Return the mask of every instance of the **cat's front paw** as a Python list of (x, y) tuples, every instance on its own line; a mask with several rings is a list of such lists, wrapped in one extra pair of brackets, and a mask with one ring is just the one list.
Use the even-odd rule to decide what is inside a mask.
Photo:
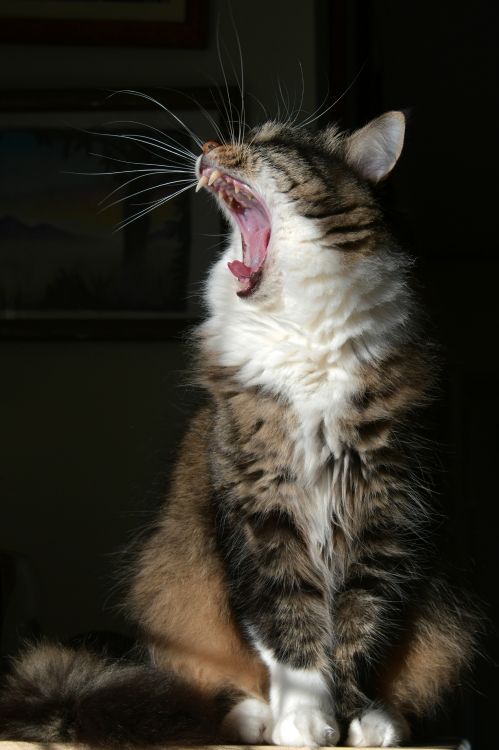
[(346, 745), (354, 747), (395, 747), (408, 737), (409, 732), (407, 722), (401, 717), (395, 717), (386, 712), (381, 709), (371, 709), (360, 717), (355, 719), (350, 723)]
[(302, 746), (313, 747), (331, 745), (336, 745), (339, 740), (339, 730), (335, 719), (330, 715), (326, 715), (317, 708), (303, 706), (292, 711), (279, 718), (272, 733), (272, 742), (277, 745), (304, 747)]
[(234, 706), (225, 718), (222, 724), (222, 732), (225, 739), (234, 742), (240, 742), (250, 745), (256, 745), (264, 743), (272, 743), (272, 736), (273, 720), (270, 705), (264, 701), (253, 698), (247, 698)]

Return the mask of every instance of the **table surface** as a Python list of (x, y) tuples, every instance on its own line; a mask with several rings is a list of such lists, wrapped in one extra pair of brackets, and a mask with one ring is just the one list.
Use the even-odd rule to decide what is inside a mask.
[[(35, 743), (12, 741), (0, 741), (0, 750), (27, 750), (31, 749), (36, 750), (69, 750), (72, 748), (80, 748), (84, 746), (60, 743)], [(266, 745), (262, 746), (220, 745), (203, 745), (189, 746), (168, 744), (167, 750), (239, 750), (250, 747), (256, 750), (269, 750), (270, 747), (278, 749), (277, 746), (272, 746)], [(403, 750), (459, 750), (463, 746), (457, 743), (452, 745), (420, 745), (412, 748), (404, 747)], [(323, 750), (332, 750), (329, 746)], [(343, 748), (337, 747), (336, 750), (343, 750)], [(297, 750), (290, 748), (285, 750)], [(367, 747), (362, 750), (369, 750)]]

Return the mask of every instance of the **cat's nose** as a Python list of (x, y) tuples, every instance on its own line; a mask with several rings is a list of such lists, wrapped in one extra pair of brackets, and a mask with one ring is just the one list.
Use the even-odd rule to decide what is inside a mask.
[(207, 141), (202, 147), (203, 154), (207, 154), (207, 153), (215, 148), (219, 147), (220, 145), (219, 143), (213, 140), (209, 140), (211, 141)]

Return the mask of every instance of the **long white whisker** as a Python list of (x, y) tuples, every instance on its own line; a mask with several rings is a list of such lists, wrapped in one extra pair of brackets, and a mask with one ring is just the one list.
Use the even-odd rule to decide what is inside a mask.
[(254, 100), (258, 105), (261, 109), (263, 113), (266, 120), (270, 119), (269, 118), (268, 110), (259, 98), (251, 92), (248, 92), (247, 96)]
[[(98, 135), (103, 137), (107, 137), (135, 141), (139, 143), (144, 143), (151, 146), (152, 148), (156, 148), (167, 152), (174, 156), (178, 156), (185, 160), (195, 161), (196, 157), (193, 153), (185, 154), (180, 152), (177, 148), (164, 143), (163, 144), (155, 139), (145, 135), (132, 133), (94, 133), (94, 135)], [(153, 141), (156, 141), (162, 145), (156, 146)], [(143, 149), (149, 153), (155, 154), (146, 148)]]
[[(117, 171), (90, 172), (70, 171), (65, 170), (61, 173), (66, 174), (89, 176), (98, 176), (115, 175), (133, 173), (139, 173), (139, 172), (148, 174), (161, 173), (192, 173), (192, 170), (186, 169), (179, 169), (169, 168), (165, 169), (161, 168), (151, 170), (147, 169), (121, 170)], [(138, 176), (144, 176), (143, 174)]]
[(136, 196), (152, 190), (158, 189), (164, 186), (167, 186), (181, 184), (190, 183), (191, 188), (196, 182), (191, 179), (182, 179), (178, 180), (161, 183), (156, 185), (152, 185), (118, 199), (102, 207), (101, 211), (104, 211), (111, 207)]
[(125, 89), (125, 90), (116, 91), (109, 95), (109, 98), (118, 94), (127, 94), (139, 97), (149, 101), (160, 107), (164, 111), (168, 114), (186, 130), (201, 149), (203, 144), (197, 135), (176, 115), (169, 109), (153, 97), (143, 92)]
[[(196, 155), (185, 146), (172, 137), (165, 133), (159, 129), (145, 123), (129, 120), (119, 120), (117, 121), (109, 121), (104, 124), (113, 126), (120, 125), (128, 125), (132, 124), (151, 129), (161, 135), (162, 139), (155, 139), (146, 133), (131, 134), (127, 132), (115, 133), (104, 133), (103, 135), (114, 137), (126, 137), (129, 135), (136, 135), (160, 144), (171, 151), (172, 153), (176, 153), (180, 156), (191, 159), (196, 159)], [(174, 145), (170, 143), (166, 139), (172, 141)]]
[[(237, 145), (241, 145), (242, 141), (242, 128), (241, 113), (239, 109), (231, 102), (231, 110), (233, 114), (233, 118), (234, 130), (233, 132), (234, 140), (237, 144)], [(237, 87), (241, 93), (241, 86), (239, 82), (238, 72), (232, 59), (229, 51), (226, 45), (224, 45), (224, 50), (228, 59), (231, 68), (237, 83)], [(237, 140), (235, 133), (236, 124), (237, 122), (238, 134)]]
[[(286, 107), (283, 93), (280, 79), (279, 76), (277, 80), (279, 95), (280, 95), (280, 99), (282, 102), (285, 113), (286, 113)], [(281, 119), (280, 108), (280, 102), (278, 99), (278, 109), (277, 118), (280, 122)]]
[[(314, 118), (317, 113), (320, 113), (326, 102), (328, 98), (329, 94), (329, 87), (328, 90), (317, 107), (311, 113), (306, 116), (302, 122), (297, 125), (297, 128), (300, 128), (306, 126), (308, 122), (311, 118)], [(320, 114), (317, 115), (320, 116)]]
[(129, 134), (124, 132), (123, 137), (129, 135), (143, 139), (143, 140), (154, 148), (157, 148), (182, 157), (192, 161), (196, 160), (197, 156), (191, 151), (182, 147), (176, 146), (164, 141), (162, 141), (146, 134), (137, 133)]
[[(130, 124), (145, 127), (158, 133), (164, 138), (168, 139), (173, 142), (180, 151), (194, 158), (197, 158), (195, 154), (183, 144), (168, 133), (166, 133), (160, 129), (149, 124), (138, 121), (130, 120), (111, 121), (109, 124), (115, 125), (120, 124)], [(161, 141), (166, 145), (170, 145), (167, 142)], [(185, 93), (180, 91), (177, 93)]]
[[(156, 208), (158, 207), (168, 199), (161, 199), (151, 203), (144, 209), (142, 209), (134, 214), (129, 218), (122, 221), (115, 226), (114, 232), (120, 231), (127, 226), (148, 213), (152, 212)], [(171, 198), (175, 197), (173, 194)]]
[(276, 101), (277, 103), (277, 112), (275, 116), (278, 122), (279, 121), (280, 123), (281, 119), (281, 102), (279, 98), (278, 97)]
[(131, 217), (121, 222), (116, 226), (114, 232), (119, 231), (137, 219), (158, 207), (163, 204), (176, 197), (180, 194), (193, 187), (195, 183), (195, 182), (182, 188), (170, 195), (153, 203), (153, 204), (146, 209), (143, 209), (135, 214)]
[(229, 5), (229, 9), (231, 22), (235, 36), (239, 55), (240, 79), (239, 85), (241, 105), (239, 115), (239, 134), (238, 145), (242, 144), (243, 139), (246, 128), (246, 117), (244, 95), (245, 97), (244, 89), (245, 85), (242, 46), (232, 10), (232, 5)]
[[(142, 144), (149, 145), (151, 148), (160, 150), (176, 156), (186, 157), (186, 155), (175, 147), (171, 146), (168, 144), (162, 144), (158, 139), (154, 139), (149, 136), (145, 136), (138, 133), (125, 133), (121, 134), (112, 134), (117, 138), (127, 139)], [(189, 160), (193, 161), (197, 160), (193, 153), (188, 155)]]
[(291, 97), (290, 92), (285, 83), (284, 85), (284, 89), (286, 97), (286, 121), (288, 124), (290, 120), (291, 102)]
[(120, 159), (103, 154), (99, 154), (94, 152), (89, 152), (89, 155), (99, 158), (107, 159), (108, 160), (129, 165), (131, 164), (141, 166), (147, 166), (155, 168), (170, 167), (174, 167), (178, 166), (173, 162), (155, 163), (138, 162), (132, 161), (125, 159)]
[(220, 16), (219, 14), (217, 23), (216, 40), (216, 45), (220, 66), (224, 81), (229, 109), (229, 114), (228, 123), (232, 142), (235, 142), (235, 137), (233, 119), (232, 111), (233, 112), (232, 103), (230, 99), (230, 92), (228, 82), (223, 63), (223, 60), (221, 52), (220, 37)]
[(166, 170), (156, 170), (151, 172), (146, 172), (145, 174), (141, 174), (126, 181), (122, 184), (115, 188), (104, 197), (98, 204), (101, 205), (111, 198), (115, 194), (121, 190), (123, 190), (130, 184), (142, 178), (147, 177), (151, 177), (158, 174), (164, 174)]
[[(195, 98), (184, 91), (180, 90), (172, 89), (168, 89), (187, 98), (195, 104), (200, 110), (214, 130), (218, 139), (221, 144), (225, 144), (225, 139), (219, 124), (218, 124), (214, 118), (206, 108), (198, 102)], [(218, 111), (218, 104), (217, 109)]]
[[(227, 107), (227, 103), (225, 98), (221, 92), (220, 87), (216, 81), (212, 76), (209, 76), (214, 88), (210, 87), (209, 92), (211, 96), (215, 106), (219, 112), (223, 115), (226, 123), (229, 123), (230, 117)], [(227, 141), (225, 135), (222, 135), (221, 143), (226, 145)], [(223, 109), (223, 112), (220, 111)]]
[(301, 113), (303, 106), (304, 97), (305, 89), (305, 85), (303, 67), (301, 62), (299, 59), (298, 64), (300, 69), (301, 79), (301, 93), (300, 102), (298, 107), (292, 120), (291, 121), (291, 125), (294, 126), (298, 117)]
[[(89, 135), (96, 136), (104, 138), (127, 138), (127, 134), (120, 133), (104, 132), (84, 130), (81, 132), (83, 132)], [(174, 152), (172, 146), (170, 153), (176, 156), (181, 156), (182, 159), (188, 159), (194, 161), (196, 157), (192, 153), (188, 155), (180, 154)], [(141, 148), (154, 156), (158, 156), (158, 154), (148, 150), (145, 146), (141, 145)], [(130, 162), (128, 163), (144, 164), (148, 163)]]

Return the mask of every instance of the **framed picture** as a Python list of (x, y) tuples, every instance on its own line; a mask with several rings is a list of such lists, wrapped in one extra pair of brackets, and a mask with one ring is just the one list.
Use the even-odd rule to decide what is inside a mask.
[(207, 43), (209, 0), (2, 0), (0, 11), (0, 40), (12, 43), (32, 43), (99, 45), (109, 45), (179, 47), (202, 47)]
[(220, 234), (220, 217), (205, 193), (195, 193), (194, 160), (200, 152), (199, 143), (213, 138), (219, 113), (209, 92), (202, 89), (174, 93), (168, 92), (117, 93), (110, 97), (97, 91), (71, 91), (3, 92), (0, 110), (0, 335), (18, 337), (167, 337), (199, 316), (199, 288), (214, 257), (214, 237)]

